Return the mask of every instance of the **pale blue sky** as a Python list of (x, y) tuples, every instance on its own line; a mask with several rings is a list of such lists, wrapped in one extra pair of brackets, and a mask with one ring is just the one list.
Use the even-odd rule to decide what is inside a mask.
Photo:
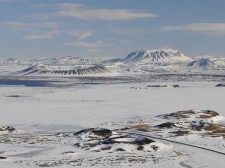
[(5, 58), (14, 57), (18, 59), (23, 59), (47, 57), (55, 57), (71, 55), (83, 57), (124, 57), (130, 52), (134, 50), (147, 49), (170, 48), (178, 49), (190, 56), (195, 56), (201, 54), (205, 54), (225, 57), (225, 0), (0, 0), (0, 58)]

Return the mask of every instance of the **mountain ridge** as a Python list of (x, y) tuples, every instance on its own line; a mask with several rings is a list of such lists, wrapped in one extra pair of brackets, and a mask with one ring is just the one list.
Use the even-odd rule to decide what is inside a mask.
[(139, 50), (131, 52), (126, 58), (122, 59), (121, 60), (122, 63), (135, 63), (133, 64), (141, 63), (156, 64), (160, 65), (178, 63), (182, 63), (191, 62), (193, 59), (185, 55), (185, 54), (178, 50), (168, 49), (161, 49), (157, 50)]
[(69, 64), (67, 65), (76, 64), (89, 64), (93, 62), (90, 59), (77, 57), (75, 56), (64, 56), (62, 57), (54, 57), (38, 59), (34, 59), (30, 60), (30, 63), (33, 64), (37, 64), (54, 65), (62, 65)]

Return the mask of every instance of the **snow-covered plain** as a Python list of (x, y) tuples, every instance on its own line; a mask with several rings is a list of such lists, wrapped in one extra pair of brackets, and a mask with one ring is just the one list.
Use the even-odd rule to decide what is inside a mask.
[[(156, 139), (155, 145), (158, 145), (159, 150), (155, 151), (133, 151), (134, 146), (126, 144), (118, 144), (119, 147), (123, 146), (127, 150), (126, 152), (104, 151), (96, 152), (76, 147), (77, 139), (73, 136), (55, 136), (56, 133), (74, 133), (85, 128), (94, 128), (98, 127), (112, 129), (116, 129), (128, 127), (135, 124), (159, 124), (159, 120), (155, 116), (176, 111), (193, 109), (212, 110), (218, 112), (221, 116), (225, 116), (224, 106), (225, 92), (225, 87), (214, 87), (219, 83), (211, 82), (177, 82), (175, 83), (135, 83), (113, 84), (80, 84), (68, 87), (37, 87), (9, 86), (5, 85), (0, 87), (0, 126), (13, 126), (17, 130), (11, 133), (5, 132), (0, 133), (0, 156), (7, 159), (0, 159), (0, 167), (71, 167), (75, 166), (88, 167), (131, 167), (184, 167), (188, 168), (195, 167), (223, 167), (225, 163), (223, 154), (221, 154), (206, 150)], [(191, 134), (187, 136), (169, 137), (172, 140), (203, 147), (224, 153), (225, 149), (224, 136), (215, 137), (201, 136), (197, 134)], [(145, 87), (152, 84), (166, 84), (170, 87)], [(168, 138), (167, 134), (159, 134), (152, 132), (145, 135), (160, 135)], [(177, 89), (171, 86), (175, 84), (181, 85)], [(223, 120), (220, 124), (224, 124)], [(138, 139), (134, 137), (130, 139)]]
[[(177, 88), (170, 87), (166, 88), (145, 88), (149, 83), (122, 84), (106, 85), (101, 84), (97, 85), (92, 84), (80, 85), (65, 88), (43, 87), (4, 86), (0, 87), (1, 116), (0, 121), (3, 124), (67, 124), (78, 125), (84, 127), (89, 127), (107, 120), (112, 120), (138, 116), (151, 115), (149, 114), (156, 115), (180, 110), (197, 109), (211, 109), (219, 112), (225, 115), (224, 108), (224, 88), (219, 88), (215, 87), (216, 83), (205, 83), (201, 82), (191, 83), (178, 83), (181, 87)], [(136, 86), (140, 89), (131, 89)]]

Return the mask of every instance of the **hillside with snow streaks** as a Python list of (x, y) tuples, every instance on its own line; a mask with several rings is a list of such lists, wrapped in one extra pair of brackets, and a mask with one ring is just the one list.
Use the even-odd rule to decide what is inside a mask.
[(160, 64), (158, 65), (164, 64), (183, 63), (191, 62), (192, 60), (192, 59), (181, 52), (177, 50), (169, 49), (162, 49), (158, 50), (150, 50), (136, 51), (132, 52), (125, 58), (121, 60), (121, 62), (126, 63), (139, 63), (156, 64)]
[(190, 67), (199, 67), (208, 68), (212, 67), (210, 68), (221, 67), (225, 67), (225, 58), (224, 58), (209, 56), (205, 55), (207, 56), (202, 56), (196, 57), (194, 61), (193, 61), (189, 64), (187, 65)]
[(114, 73), (111, 73), (110, 69), (105, 67), (101, 65), (85, 66), (52, 66), (39, 64), (27, 68), (21, 71), (16, 72), (16, 74), (21, 75), (51, 75), (67, 75), (86, 76), (90, 76), (107, 75), (111, 75)]

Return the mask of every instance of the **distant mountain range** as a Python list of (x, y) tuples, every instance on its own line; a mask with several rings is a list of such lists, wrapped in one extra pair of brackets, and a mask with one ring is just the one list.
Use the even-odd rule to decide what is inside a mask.
[(50, 58), (37, 59), (33, 59), (29, 61), (30, 63), (35, 64), (53, 65), (71, 65), (75, 64), (79, 65), (88, 64), (92, 63), (90, 59), (83, 58), (72, 56), (66, 56), (64, 57), (58, 57), (60, 58), (56, 57)]
[[(136, 72), (140, 73), (157, 72), (162, 72), (169, 70), (174, 72), (178, 72), (187, 69), (195, 72), (196, 69), (215, 68), (225, 68), (225, 58), (209, 56), (199, 56), (195, 58), (191, 58), (180, 51), (171, 49), (161, 49), (157, 50), (144, 50), (131, 52), (127, 57), (123, 58), (116, 58), (104, 61), (100, 60), (94, 60), (72, 56), (58, 57), (38, 59), (33, 59), (26, 63), (24, 63), (13, 58), (8, 59), (6, 60), (0, 59), (0, 64), (3, 68), (4, 64), (8, 67), (11, 65), (24, 65), (24, 69), (17, 70), (17, 72), (12, 74), (23, 75), (67, 75), (86, 76), (90, 76), (97, 75), (95, 76), (108, 75), (123, 74)], [(13, 72), (13, 68), (11, 71)]]
[(126, 57), (122, 59), (120, 58), (115, 58), (110, 60), (109, 62), (114, 63), (133, 64), (146, 65), (150, 64), (159, 65), (166, 65), (183, 64), (184, 67), (205, 68), (214, 67), (214, 68), (219, 67), (225, 67), (225, 58), (209, 56), (205, 55), (192, 58), (186, 55), (180, 51), (171, 49), (161, 49), (157, 50), (148, 50), (136, 51), (132, 52)]

